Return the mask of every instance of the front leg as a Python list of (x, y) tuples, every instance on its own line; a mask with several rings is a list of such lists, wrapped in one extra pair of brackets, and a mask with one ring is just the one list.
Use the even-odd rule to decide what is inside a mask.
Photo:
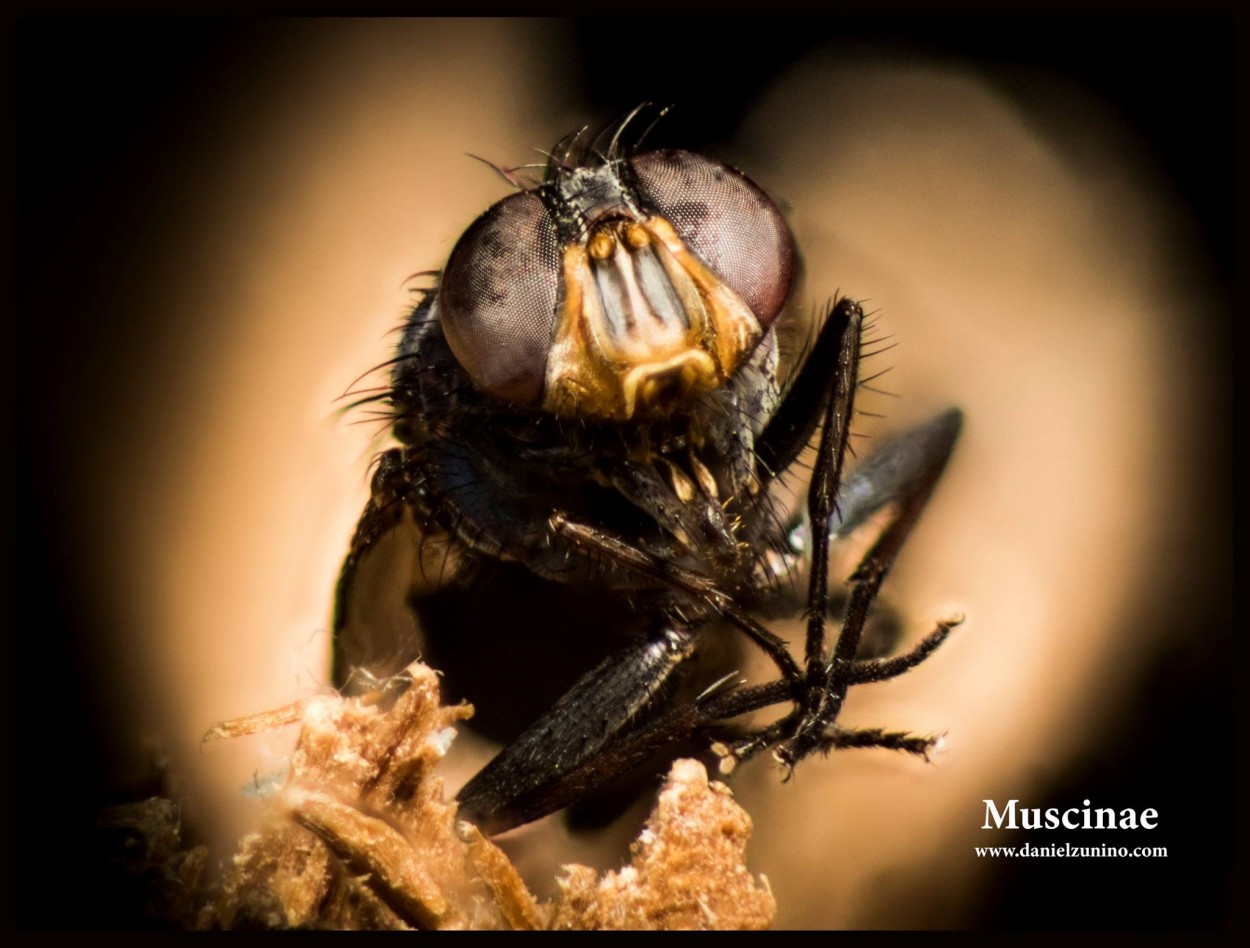
[[(855, 660), (870, 607), (894, 559), (928, 499), (947, 462), (962, 425), (962, 414), (954, 408), (875, 452), (844, 484), (842, 477), (857, 386), (864, 315), (860, 304), (844, 298), (833, 309), (803, 370), (759, 442), (760, 462), (776, 473), (794, 461), (812, 433), (818, 417), (823, 414), (821, 437), (807, 497), (811, 548), (808, 592), (804, 610), (807, 618), (804, 681), (795, 711), (765, 730), (732, 745), (734, 757), (741, 759), (766, 746), (778, 746), (778, 757), (791, 767), (817, 747), (839, 746), (826, 740), (825, 732), (835, 721), (854, 678)], [(825, 632), (829, 609), (828, 575), (830, 546), (835, 537), (846, 534), (886, 505), (894, 508), (889, 523), (855, 572), (838, 640), (832, 650), (826, 649)]]
[[(850, 685), (856, 683), (855, 658), (869, 611), (891, 565), (922, 512), (947, 463), (962, 426), (962, 412), (952, 408), (891, 442), (868, 459), (856, 473), (860, 483), (877, 481), (886, 488), (876, 495), (894, 507), (889, 521), (850, 579), (851, 592), (837, 642), (829, 653), (823, 651), (825, 599), (816, 595), (823, 591), (824, 573), (817, 577), (817, 563), (826, 562), (831, 527), (827, 516), (820, 522), (824, 530), (814, 529), (812, 592), (809, 596), (808, 691), (800, 720), (790, 737), (778, 747), (778, 757), (790, 767), (818, 748), (829, 748), (826, 731), (836, 720)], [(932, 652), (953, 623), (944, 623), (922, 654), (913, 661), (896, 662), (902, 672)], [(823, 546), (825, 558), (815, 555)], [(821, 505), (812, 503), (814, 515)]]

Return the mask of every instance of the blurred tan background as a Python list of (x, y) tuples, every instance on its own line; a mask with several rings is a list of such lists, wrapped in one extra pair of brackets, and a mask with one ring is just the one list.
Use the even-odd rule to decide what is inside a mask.
[[(215, 720), (276, 706), (325, 687), (332, 586), (386, 431), (335, 406), (354, 378), (390, 356), (410, 273), (440, 267), (460, 231), (508, 188), (466, 152), (516, 166), (580, 125), (605, 123), (647, 97), (677, 106), (655, 133), (657, 144), (706, 149), (745, 170), (786, 208), (807, 267), (801, 309), (841, 292), (867, 299), (899, 346), (875, 361), (894, 397), (868, 396), (862, 406), (887, 416), (862, 428), (879, 437), (955, 403), (969, 419), (952, 465), (886, 588), (914, 640), (951, 612), (968, 616), (950, 643), (918, 671), (853, 694), (843, 723), (949, 733), (948, 747), (932, 766), (874, 751), (805, 762), (788, 786), (764, 759), (734, 775), (733, 790), (757, 822), (749, 858), (777, 894), (779, 927), (1049, 927), (1022, 892), (1081, 891), (1090, 866), (1027, 867), (973, 857), (972, 846), (1013, 840), (980, 829), (985, 797), (1030, 806), (1159, 807), (1164, 831), (1131, 844), (1169, 844), (1174, 856), (1158, 867), (1103, 861), (1097, 871), (1162, 889), (1189, 875), (1175, 916), (1200, 928), (1219, 923), (1228, 850), (1196, 835), (1198, 808), (1231, 799), (1231, 700), (1219, 696), (1218, 657), (1227, 640), (1226, 416), (1227, 249), (1131, 111), (1034, 36), (948, 48), (919, 29), (842, 32), (827, 23), (717, 99), (716, 55), (681, 60), (679, 36), (647, 41), (663, 24), (406, 20), (160, 27), (109, 56), (143, 55), (182, 81), (157, 95), (137, 68), (109, 89), (148, 97), (147, 109), (108, 127), (112, 164), (92, 165), (92, 140), (64, 131), (75, 115), (48, 113), (27, 83), (19, 174), (56, 194), (56, 160), (100, 175), (59, 185), (94, 197), (65, 220), (41, 213), (38, 188), (18, 193), (29, 248), (18, 408), (26, 453), (19, 486), (32, 582), (19, 581), (21, 795), (29, 802), (64, 744), (87, 743), (80, 766), (108, 790), (161, 754), (186, 798), (186, 817), (223, 858), (262, 811), (240, 788), (282, 766), (292, 732), (201, 748), (198, 739)], [(515, 833), (506, 844), (538, 889), (571, 859), (609, 864), (619, 853), (612, 833), (569, 838), (552, 822)], [(1211, 176), (1232, 171), (1225, 114), (1210, 125)], [(451, 792), (490, 751), (468, 739), (446, 774)], [(67, 687), (86, 721), (45, 716)], [(63, 151), (71, 140), (88, 156), (77, 166)], [(747, 46), (720, 51), (741, 70)], [(29, 52), (29, 76), (50, 68)], [(1145, 767), (1157, 732), (1157, 771)], [(179, 42), (201, 58), (179, 63)], [(1134, 927), (1110, 908), (1105, 923)]]

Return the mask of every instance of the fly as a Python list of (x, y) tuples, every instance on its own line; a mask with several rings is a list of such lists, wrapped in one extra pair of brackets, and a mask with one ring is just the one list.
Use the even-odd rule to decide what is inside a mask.
[[(925, 757), (937, 739), (900, 732), (843, 728), (836, 723), (849, 687), (898, 676), (931, 655), (958, 620), (943, 621), (910, 652), (870, 658), (861, 641), (879, 588), (945, 468), (961, 428), (963, 414), (952, 408), (885, 444), (851, 470), (844, 471), (866, 331), (862, 305), (843, 297), (830, 308), (801, 364), (781, 378), (778, 336), (795, 277), (797, 254), (789, 228), (773, 201), (739, 170), (691, 151), (624, 148), (621, 137), (634, 112), (603, 142), (570, 135), (552, 150), (541, 182), (498, 169), (518, 189), (489, 208), (461, 236), (434, 285), (423, 291), (404, 328), (383, 399), (400, 446), (382, 454), (337, 587), (334, 680), (343, 687), (395, 673), (432, 645), (371, 631), (349, 615), (365, 595), (361, 563), (406, 522), (421, 534), (417, 571), (438, 581), (415, 583), (409, 602), (420, 621), (478, 665), (516, 644), (506, 635), (482, 640), (497, 615), (567, 628), (569, 640), (593, 652), (602, 626), (625, 627), (623, 642), (547, 705), (459, 793), (460, 812), (493, 834), (571, 806), (617, 776), (696, 742), (718, 753), (722, 771), (769, 749), (789, 770), (812, 753), (852, 747), (887, 747)], [(776, 679), (754, 686), (721, 679), (682, 695), (674, 687), (726, 626), (734, 627), (775, 665)], [(801, 660), (761, 620), (777, 611), (791, 576), (807, 563), (805, 646)], [(830, 545), (875, 516), (881, 527), (841, 594), (828, 587)], [(820, 430), (805, 508), (787, 516), (776, 488)], [(746, 714), (775, 706), (785, 711), (764, 727), (740, 723)], [(540, 683), (545, 654), (534, 645), (530, 670), (506, 668)], [(842, 599), (840, 630), (830, 640), (831, 597)]]

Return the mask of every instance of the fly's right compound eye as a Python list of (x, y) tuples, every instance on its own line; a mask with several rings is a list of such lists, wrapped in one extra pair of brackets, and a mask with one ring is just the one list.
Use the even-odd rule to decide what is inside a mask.
[(452, 352), (479, 389), (502, 399), (530, 406), (537, 405), (542, 396), (560, 292), (561, 251), (555, 225), (544, 202), (533, 192), (522, 192), (498, 201), (471, 225), (455, 246), (442, 278), (439, 298), (442, 328)]
[(666, 150), (643, 154), (630, 161), (640, 199), (655, 215), (664, 220), (688, 249), (741, 297), (764, 329), (771, 325), (789, 296), (793, 277), (795, 252), (789, 228), (773, 201), (748, 177), (719, 161), (681, 150)]

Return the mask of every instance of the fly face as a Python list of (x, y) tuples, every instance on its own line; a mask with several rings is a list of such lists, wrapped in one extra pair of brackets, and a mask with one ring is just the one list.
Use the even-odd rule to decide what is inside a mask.
[[(436, 286), (426, 291), (404, 329), (388, 395), (401, 447), (386, 453), (339, 582), (335, 678), (342, 683), (354, 667), (393, 673), (417, 656), (414, 645), (370, 641), (346, 621), (361, 558), (410, 515), (426, 542), (436, 538), (456, 565), (443, 583), (481, 600), (483, 567), (504, 564), (558, 601), (600, 588), (604, 609), (633, 615), (624, 647), (583, 676), (461, 792), (462, 808), (490, 830), (503, 829), (577, 801), (589, 788), (694, 736), (716, 736), (729, 764), (769, 746), (791, 764), (816, 749), (873, 743), (833, 725), (848, 684), (897, 674), (935, 648), (877, 668), (854, 660), (864, 618), (885, 571), (936, 481), (959, 429), (959, 414), (949, 412), (876, 455), (835, 510), (855, 389), (863, 313), (845, 299), (829, 315), (803, 367), (780, 392), (774, 326), (789, 297), (796, 258), (790, 232), (773, 202), (743, 174), (711, 158), (674, 150), (624, 155), (616, 133), (604, 154), (569, 140), (555, 149), (543, 182), (529, 186), (500, 170), (520, 190), (493, 205), (461, 236)], [(800, 668), (783, 643), (751, 616), (776, 594), (778, 575), (795, 562), (800, 521), (785, 522), (768, 488), (791, 466), (818, 427), (824, 430), (808, 503), (813, 553), (806, 669)], [(700, 646), (701, 635), (723, 618), (769, 655), (782, 677), (772, 685), (714, 690), (665, 710), (658, 698), (666, 681)], [(850, 593), (847, 621), (834, 649), (825, 648), (827, 548), (833, 534), (887, 505), (899, 510), (864, 563), (872, 578)], [(746, 712), (789, 701), (795, 709), (761, 732), (732, 724)], [(923, 753), (929, 740), (887, 734), (875, 742)], [(423, 595), (413, 605), (423, 619)]]
[(665, 418), (726, 383), (752, 353), (786, 301), (792, 277), (793, 246), (787, 227), (772, 203), (750, 180), (720, 163), (688, 152), (664, 151), (572, 168), (553, 163), (548, 184), (501, 200), (473, 224), (452, 253), (439, 292), (441, 322), (450, 348), (480, 391), (564, 418), (624, 422)]

